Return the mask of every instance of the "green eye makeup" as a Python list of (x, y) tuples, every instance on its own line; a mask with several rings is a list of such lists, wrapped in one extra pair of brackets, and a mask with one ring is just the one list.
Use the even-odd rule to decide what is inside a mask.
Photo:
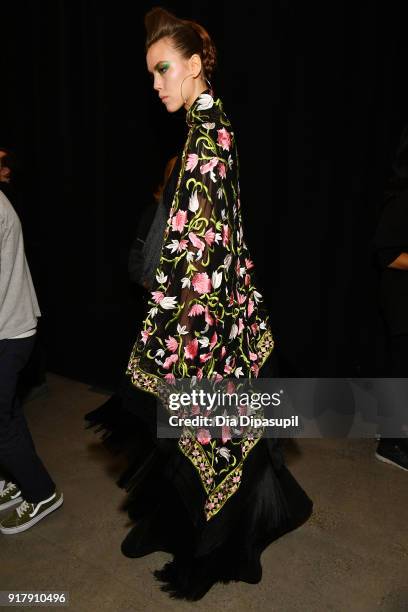
[(164, 74), (169, 68), (170, 66), (170, 62), (160, 62), (157, 66), (156, 68), (157, 70), (160, 74)]

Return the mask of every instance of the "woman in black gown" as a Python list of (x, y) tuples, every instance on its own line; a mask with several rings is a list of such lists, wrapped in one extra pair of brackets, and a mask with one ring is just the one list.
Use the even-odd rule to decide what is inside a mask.
[(219, 98), (215, 97), (209, 82), (215, 63), (215, 48), (207, 32), (197, 23), (179, 19), (159, 7), (147, 14), (147, 66), (154, 79), (154, 87), (169, 113), (185, 107), (188, 132), (185, 146), (164, 193), (168, 214), (159, 261), (141, 329), (130, 358), (120, 405), (108, 403), (87, 415), (88, 425), (104, 430), (106, 443), (129, 454), (129, 467), (119, 480), (119, 485), (127, 489), (126, 509), (135, 524), (122, 544), (122, 552), (128, 557), (139, 557), (155, 551), (166, 551), (174, 556), (155, 576), (173, 597), (196, 600), (202, 597), (214, 583), (235, 580), (257, 583), (262, 577), (261, 552), (274, 540), (305, 522), (312, 512), (312, 502), (287, 469), (277, 440), (243, 435), (239, 440), (223, 430), (222, 439), (207, 439), (202, 430), (184, 429), (178, 439), (158, 438), (156, 427), (156, 401), (163, 383), (171, 385), (181, 378), (209, 379), (219, 381), (272, 376), (270, 358), (274, 344), (267, 314), (254, 274), (254, 266), (243, 236), (237, 154), (234, 133)]

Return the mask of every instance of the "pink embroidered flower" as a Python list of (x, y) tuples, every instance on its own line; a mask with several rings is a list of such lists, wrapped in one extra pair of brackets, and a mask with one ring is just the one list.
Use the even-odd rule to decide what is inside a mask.
[(206, 483), (209, 485), (213, 482), (213, 478), (210, 477), (206, 479)]
[(200, 304), (194, 304), (191, 308), (189, 312), (188, 311), (188, 316), (195, 316), (199, 315), (203, 313), (205, 309), (203, 308), (205, 307)]
[(195, 247), (201, 250), (203, 250), (205, 246), (204, 242), (199, 239), (193, 232), (190, 232), (188, 235), (191, 242)]
[(217, 372), (214, 372), (213, 374), (215, 381), (215, 382), (219, 382), (224, 379), (223, 378), (222, 375)]
[(223, 426), (222, 427), (222, 443), (225, 444), (226, 444), (227, 441), (231, 439), (230, 427), (225, 425)]
[(188, 155), (188, 158), (186, 166), (186, 170), (192, 171), (193, 170), (194, 170), (197, 165), (199, 159), (197, 154), (193, 153), (192, 153)]
[(225, 164), (224, 164), (220, 162), (218, 165), (218, 169), (219, 175), (222, 179), (225, 179), (226, 177), (226, 169)]
[(237, 475), (232, 478), (234, 479), (232, 479), (234, 483), (236, 483), (240, 482), (240, 477), (241, 476)]
[(246, 274), (245, 277), (245, 286), (249, 286), (250, 284), (250, 282), (251, 278), (249, 274)]
[(254, 310), (254, 301), (250, 299), (248, 301), (248, 305), (247, 310), (248, 316), (249, 318), (252, 314)]
[(238, 336), (243, 331), (244, 327), (244, 326), (242, 318), (239, 318), (238, 323)]
[(228, 381), (226, 389), (226, 393), (229, 394), (231, 394), (235, 392), (235, 385), (232, 381)]
[(165, 340), (166, 348), (172, 352), (174, 352), (176, 351), (178, 347), (178, 343), (176, 339), (174, 337), (170, 336)]
[(224, 373), (229, 374), (231, 373), (233, 369), (230, 365), (226, 364), (225, 363), (224, 369)]
[(198, 342), (197, 338), (195, 338), (187, 344), (184, 348), (185, 355), (186, 359), (191, 359), (192, 361), (195, 357), (197, 353), (198, 349)]
[(223, 359), (223, 357), (224, 357), (226, 353), (226, 349), (224, 345), (221, 349), (221, 359)]
[(164, 293), (160, 291), (156, 291), (151, 293), (152, 296), (154, 301), (159, 304), (164, 298)]
[(213, 349), (215, 345), (217, 342), (217, 334), (215, 331), (210, 341), (210, 349)]
[(259, 327), (257, 323), (253, 323), (251, 326), (251, 328), (253, 335), (256, 335), (258, 331)]
[(204, 174), (208, 172), (211, 172), (213, 169), (218, 163), (218, 159), (219, 158), (215, 157), (208, 162), (207, 163), (200, 166), (200, 170), (201, 174)]
[(240, 294), (237, 290), (237, 300), (240, 305), (244, 303), (246, 299), (246, 295), (242, 294)]
[(210, 247), (213, 243), (215, 238), (215, 233), (212, 228), (209, 228), (206, 232), (204, 236), (205, 241)]
[(202, 380), (203, 376), (203, 372), (202, 368), (198, 368), (197, 371), (197, 375), (196, 373), (197, 379), (198, 381)]
[[(204, 445), (209, 443), (211, 440), (211, 435), (208, 429), (200, 428), (197, 432), (197, 439), (199, 443)], [(204, 463), (201, 463), (200, 466), (201, 469), (205, 469), (205, 467), (206, 467)]]
[(150, 327), (146, 330), (141, 331), (142, 341), (145, 345), (147, 341), (149, 336), (152, 329), (152, 327)]
[(208, 307), (205, 307), (205, 321), (208, 325), (212, 325), (214, 322), (214, 320), (212, 316), (210, 315)]
[(206, 272), (202, 273), (196, 273), (192, 279), (192, 283), (195, 291), (201, 294), (208, 293), (211, 289), (211, 281)]
[(219, 492), (217, 495), (217, 496), (219, 499), (223, 499), (223, 497), (224, 497), (222, 492)]
[(188, 244), (188, 241), (185, 239), (183, 239), (179, 241), (177, 249), (177, 252), (181, 252), (181, 251), (186, 249)]
[(223, 224), (222, 229), (222, 239), (224, 248), (227, 244), (228, 244), (230, 236), (230, 229), (228, 225), (227, 224)]
[(258, 355), (257, 354), (250, 351), (249, 352), (249, 357), (251, 361), (256, 361), (258, 359)]
[(254, 263), (250, 260), (251, 259), (245, 258), (245, 265), (247, 269), (248, 270), (254, 267)]
[(209, 360), (212, 356), (212, 352), (211, 352), (209, 353), (208, 353), (200, 355), (200, 362), (203, 363), (204, 363)]
[(255, 377), (258, 377), (259, 369), (259, 368), (258, 364), (254, 363), (251, 368), (251, 371), (254, 372)]
[(169, 369), (173, 363), (177, 362), (178, 360), (178, 355), (176, 354), (172, 354), (164, 361), (163, 368), (165, 369)]
[(172, 229), (175, 231), (182, 232), (187, 220), (187, 211), (181, 210), (180, 209), (172, 219)]
[(171, 384), (175, 384), (175, 378), (174, 374), (170, 373), (169, 373), (164, 376), (164, 378)]
[(218, 132), (218, 137), (217, 142), (220, 147), (224, 150), (225, 150), (229, 151), (231, 144), (231, 136), (229, 132), (224, 128), (221, 129), (216, 131)]
[(206, 505), (206, 507), (208, 510), (212, 510), (215, 506), (216, 505), (212, 502), (208, 502)]
[(199, 415), (200, 413), (200, 407), (197, 405), (193, 405), (191, 409), (191, 415)]
[(240, 405), (238, 408), (239, 415), (242, 416), (246, 416), (248, 411), (248, 406), (244, 405)]

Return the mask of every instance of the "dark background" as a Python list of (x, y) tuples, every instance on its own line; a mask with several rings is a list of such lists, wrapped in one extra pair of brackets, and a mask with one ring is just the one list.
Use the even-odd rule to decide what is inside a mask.
[[(378, 304), (377, 279), (371, 253), (371, 240), (382, 204), (383, 191), (401, 131), (407, 120), (408, 43), (402, 15), (390, 8), (388, 13), (372, 3), (329, 3), (323, 11), (310, 3), (177, 2), (162, 4), (181, 17), (196, 19), (209, 29), (219, 50), (219, 65), (214, 84), (237, 133), (240, 158), (242, 198), (246, 237), (256, 263), (260, 287), (269, 307), (282, 375), (315, 376), (353, 376), (381, 374), (384, 360), (384, 337)], [(143, 292), (128, 282), (127, 258), (140, 214), (161, 176), (165, 161), (182, 147), (186, 133), (183, 111), (170, 116), (158, 100), (145, 67), (143, 14), (157, 3), (89, 0), (17, 1), (1, 2), (1, 103), (0, 144), (13, 148), (20, 164), (15, 178), (28, 255), (43, 314), (40, 330), (49, 370), (111, 389), (122, 375), (143, 314)]]

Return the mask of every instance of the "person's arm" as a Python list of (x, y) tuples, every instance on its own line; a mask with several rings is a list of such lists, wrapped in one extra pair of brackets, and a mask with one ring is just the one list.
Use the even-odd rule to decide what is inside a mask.
[(408, 270), (408, 253), (404, 252), (402, 252), (392, 262), (388, 264), (388, 267), (391, 268), (401, 270)]

